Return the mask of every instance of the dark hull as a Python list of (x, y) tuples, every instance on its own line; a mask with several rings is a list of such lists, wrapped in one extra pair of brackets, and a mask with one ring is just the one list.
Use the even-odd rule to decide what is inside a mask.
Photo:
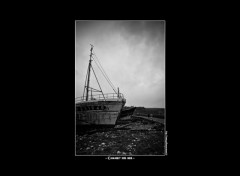
[(133, 107), (131, 108), (123, 108), (121, 114), (120, 113), (120, 118), (132, 115), (134, 112), (136, 108), (137, 107)]

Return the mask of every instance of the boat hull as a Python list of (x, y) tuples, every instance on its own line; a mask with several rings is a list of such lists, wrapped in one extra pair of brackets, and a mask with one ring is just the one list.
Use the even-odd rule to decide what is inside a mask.
[(132, 107), (128, 108), (123, 108), (120, 115), (120, 119), (121, 118), (128, 116), (131, 116), (134, 112), (136, 108), (137, 107)]
[(81, 102), (76, 104), (76, 124), (79, 125), (115, 125), (117, 120), (119, 117), (123, 107), (124, 106), (126, 101), (122, 99), (118, 101), (101, 101)]

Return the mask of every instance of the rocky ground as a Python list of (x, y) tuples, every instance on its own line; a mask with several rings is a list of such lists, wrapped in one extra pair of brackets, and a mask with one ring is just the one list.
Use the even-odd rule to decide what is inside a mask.
[(124, 120), (119, 120), (114, 128), (90, 129), (82, 131), (77, 130), (76, 139), (76, 154), (79, 155), (164, 155), (164, 124), (155, 122), (148, 120), (136, 117), (132, 117)]

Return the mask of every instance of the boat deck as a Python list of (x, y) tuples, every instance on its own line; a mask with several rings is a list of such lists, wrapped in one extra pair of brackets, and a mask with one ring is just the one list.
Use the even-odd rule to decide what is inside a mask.
[(119, 93), (120, 94), (112, 93), (108, 93), (106, 94), (102, 94), (92, 95), (86, 102), (86, 96), (78, 97), (75, 99), (75, 103), (79, 103), (82, 102), (80, 103), (89, 102), (87, 103), (92, 102), (107, 101), (121, 101), (126, 99), (124, 98), (123, 94)]

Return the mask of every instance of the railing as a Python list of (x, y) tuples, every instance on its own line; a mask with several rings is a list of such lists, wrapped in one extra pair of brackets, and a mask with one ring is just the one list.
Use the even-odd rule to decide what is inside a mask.
[[(119, 93), (119, 95), (115, 93), (109, 93), (105, 94), (101, 94), (93, 95), (91, 96), (90, 94), (87, 101), (96, 100), (100, 100), (113, 99), (124, 98), (123, 94), (121, 93)], [(86, 96), (81, 96), (83, 97), (77, 97), (75, 100), (75, 102), (79, 102), (86, 101)]]

